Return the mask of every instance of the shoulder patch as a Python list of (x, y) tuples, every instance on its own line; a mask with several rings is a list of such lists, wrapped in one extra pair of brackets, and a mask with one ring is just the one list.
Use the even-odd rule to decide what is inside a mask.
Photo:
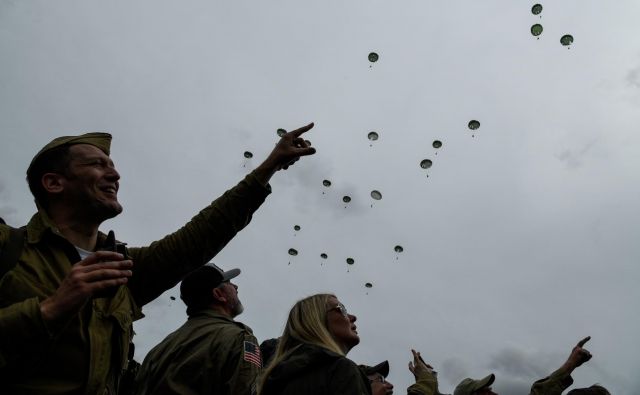
[(262, 367), (262, 362), (261, 353), (259, 347), (255, 344), (249, 341), (244, 341), (243, 350), (243, 358), (244, 360), (257, 366), (260, 368)]

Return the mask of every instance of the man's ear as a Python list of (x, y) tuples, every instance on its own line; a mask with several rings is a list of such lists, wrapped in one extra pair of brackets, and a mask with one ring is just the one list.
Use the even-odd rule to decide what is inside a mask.
[(212, 291), (214, 299), (215, 300), (223, 303), (227, 301), (225, 293), (219, 288), (214, 288)]
[(60, 193), (64, 190), (64, 186), (63, 182), (64, 176), (60, 174), (56, 173), (45, 173), (41, 179), (41, 183), (45, 191), (49, 193), (54, 194)]

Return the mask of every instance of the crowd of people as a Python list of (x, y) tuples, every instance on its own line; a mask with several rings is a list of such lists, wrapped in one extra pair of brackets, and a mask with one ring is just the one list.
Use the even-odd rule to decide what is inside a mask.
[[(17, 229), (0, 223), (0, 393), (13, 395), (94, 394), (180, 395), (211, 394), (308, 395), (323, 394), (391, 394), (395, 387), (386, 379), (390, 368), (387, 360), (375, 365), (358, 365), (346, 356), (360, 342), (355, 317), (334, 294), (316, 294), (300, 300), (292, 306), (282, 336), (259, 343), (249, 327), (234, 319), (244, 311), (233, 279), (240, 274), (240, 269), (224, 270), (209, 261), (243, 228), (271, 192), (269, 181), (278, 170), (286, 169), (302, 157), (316, 153), (302, 135), (313, 127), (313, 123), (284, 134), (266, 159), (234, 187), (205, 207), (180, 229), (145, 247), (129, 248), (112, 234), (99, 232), (100, 224), (123, 211), (117, 197), (120, 176), (110, 157), (111, 134), (95, 133), (55, 138), (35, 155), (27, 171), (27, 181), (38, 209), (26, 226)], [(138, 368), (133, 358), (133, 321), (143, 318), (142, 307), (178, 283), (189, 319), (152, 349)], [(589, 336), (576, 344), (564, 365), (531, 386), (530, 394), (559, 395), (572, 384), (571, 372), (592, 357), (584, 347)], [(412, 395), (440, 394), (436, 370), (412, 349), (413, 359), (408, 366), (416, 381), (405, 391)], [(496, 394), (490, 389), (497, 377), (491, 374), (481, 379), (463, 378), (452, 395)], [(604, 387), (598, 385), (572, 390), (568, 394), (610, 394)]]

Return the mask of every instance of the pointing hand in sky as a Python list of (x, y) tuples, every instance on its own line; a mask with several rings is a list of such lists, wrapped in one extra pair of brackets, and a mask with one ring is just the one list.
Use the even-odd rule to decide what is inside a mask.
[(316, 152), (315, 148), (311, 147), (308, 141), (300, 136), (314, 127), (314, 122), (309, 124), (284, 134), (282, 136), (265, 161), (255, 169), (254, 173), (262, 183), (266, 185), (275, 172), (282, 169), (286, 170), (290, 166), (294, 164), (302, 156), (312, 155)]

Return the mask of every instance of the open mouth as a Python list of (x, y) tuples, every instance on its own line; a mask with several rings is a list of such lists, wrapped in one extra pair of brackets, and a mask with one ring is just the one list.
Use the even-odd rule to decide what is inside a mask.
[(100, 188), (101, 191), (107, 194), (116, 195), (118, 190), (117, 186), (108, 186)]

